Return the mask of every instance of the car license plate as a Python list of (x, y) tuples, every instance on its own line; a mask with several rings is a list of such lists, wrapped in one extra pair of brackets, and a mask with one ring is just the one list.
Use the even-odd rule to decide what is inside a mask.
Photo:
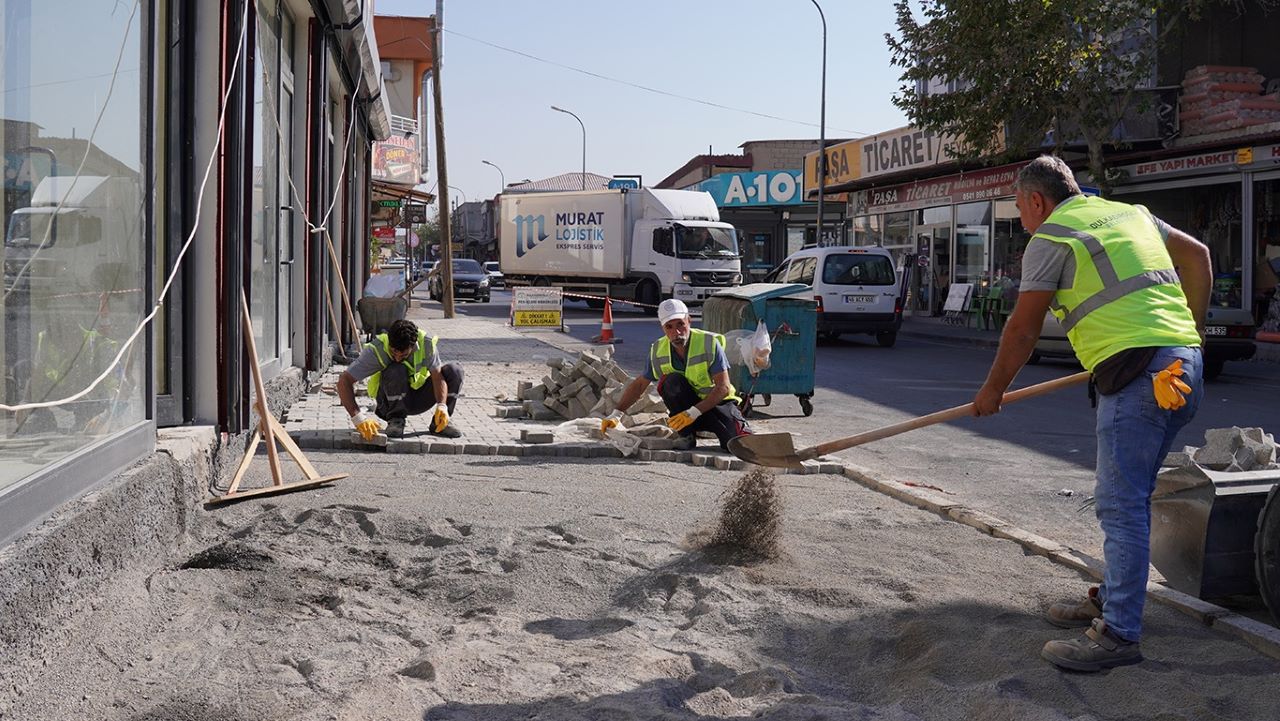
[(875, 299), (875, 295), (845, 295), (844, 298), (845, 302), (850, 303), (872, 303)]
[(1227, 336), (1227, 328), (1224, 326), (1207, 326), (1204, 333), (1208, 336)]

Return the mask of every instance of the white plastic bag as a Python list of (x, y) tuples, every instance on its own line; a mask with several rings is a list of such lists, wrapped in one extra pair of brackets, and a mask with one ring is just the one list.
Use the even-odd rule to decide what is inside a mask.
[(747, 339), (749, 344), (747, 351), (744, 355), (747, 361), (746, 365), (751, 375), (755, 376), (769, 367), (771, 363), (770, 359), (772, 348), (771, 339), (765, 321), (760, 321), (754, 333)]
[[(567, 421), (556, 426), (553, 432), (557, 437), (567, 437), (573, 440), (587, 440), (598, 441), (602, 440), (600, 429), (601, 418), (580, 418)], [(626, 456), (633, 455), (640, 447), (643, 440), (627, 431), (623, 426), (619, 425), (611, 429), (603, 435), (603, 440), (617, 448)]]

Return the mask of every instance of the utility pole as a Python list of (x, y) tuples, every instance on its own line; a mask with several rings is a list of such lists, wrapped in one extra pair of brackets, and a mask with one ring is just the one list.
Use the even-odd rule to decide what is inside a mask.
[(443, 0), (436, 0), (436, 12), (433, 24), (433, 90), (435, 129), (437, 152), (437, 160), (439, 223), (440, 244), (442, 251), (442, 302), (445, 318), (450, 319), (455, 316), (452, 265), (452, 247), (448, 197), (447, 173), (441, 87)]
[(822, 26), (821, 100), (820, 119), (820, 146), (816, 172), (818, 177), (817, 229), (815, 236), (815, 244), (820, 248), (823, 244), (824, 205), (825, 183), (827, 171), (827, 155), (825, 143), (825, 120), (826, 74), (827, 28), (824, 14), (821, 7), (816, 0), (811, 0), (820, 15)]

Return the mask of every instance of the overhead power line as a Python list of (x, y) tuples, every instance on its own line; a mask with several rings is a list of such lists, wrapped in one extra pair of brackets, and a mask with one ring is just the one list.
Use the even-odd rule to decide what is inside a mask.
[[(588, 70), (551, 60), (448, 29), (444, 29), (445, 33), (549, 65), (565, 69), (595, 78), (619, 84), (664, 96), (683, 100), (719, 109), (734, 111), (772, 120), (813, 127), (819, 127), (818, 123), (793, 119), (726, 105), (663, 90), (608, 76)], [(831, 126), (827, 127), (857, 136), (870, 134), (861, 131)]]

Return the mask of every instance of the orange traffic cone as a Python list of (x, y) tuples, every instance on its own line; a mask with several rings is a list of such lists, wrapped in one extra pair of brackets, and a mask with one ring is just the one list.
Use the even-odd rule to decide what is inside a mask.
[(605, 302), (600, 335), (594, 337), (592, 342), (596, 344), (606, 344), (621, 343), (621, 338), (615, 338), (613, 331), (612, 302), (610, 297), (606, 297)]

